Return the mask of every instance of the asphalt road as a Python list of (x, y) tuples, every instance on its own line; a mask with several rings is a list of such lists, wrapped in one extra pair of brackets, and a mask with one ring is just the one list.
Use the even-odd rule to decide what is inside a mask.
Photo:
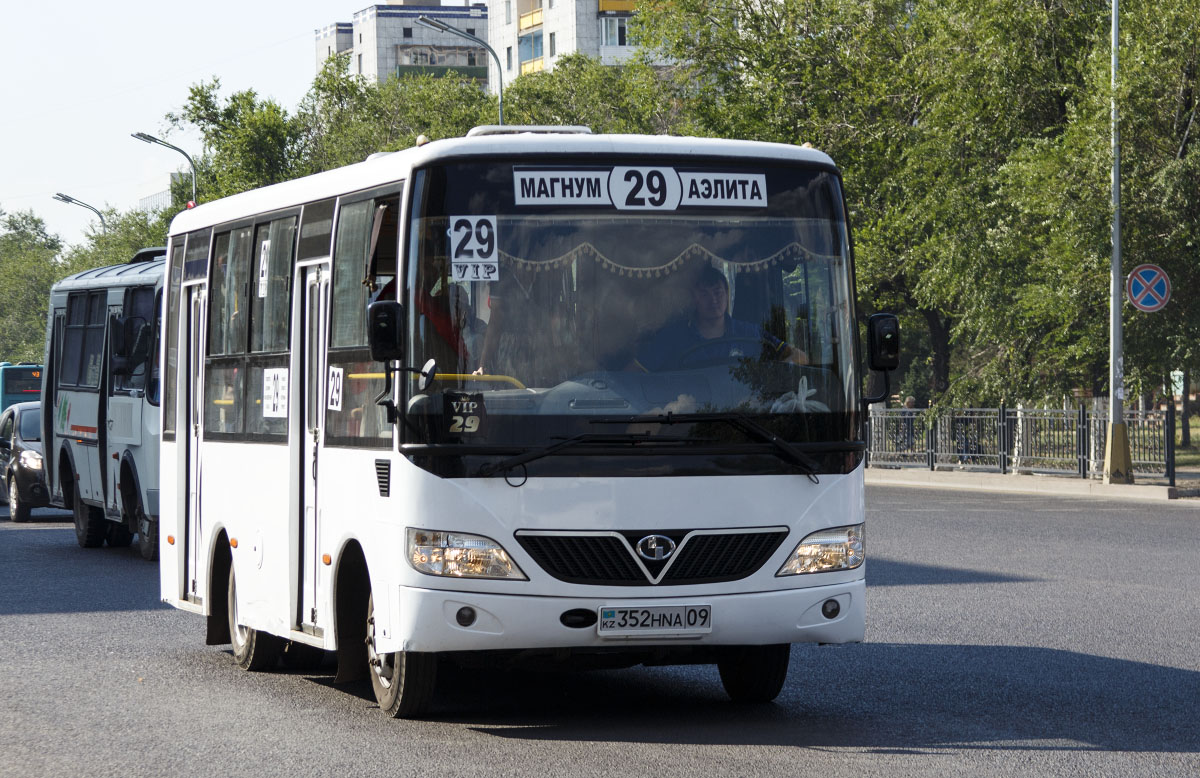
[(1192, 776), (1200, 774), (1200, 650), (1200, 503), (1143, 504), (874, 487), (868, 489), (868, 643), (837, 647), (796, 646), (785, 690), (773, 705), (744, 707), (727, 703), (713, 667), (661, 668), (589, 673), (463, 672), (442, 679), (443, 702), (431, 721), (396, 721), (377, 711), (368, 686), (334, 687), (328, 674), (291, 672), (248, 674), (235, 667), (227, 649), (203, 646), (203, 620), (159, 604), (156, 569), (130, 549), (80, 550), (66, 515), (38, 511), (32, 524), (0, 523), (0, 776), (360, 776), (451, 775), (626, 776), (967, 775)]

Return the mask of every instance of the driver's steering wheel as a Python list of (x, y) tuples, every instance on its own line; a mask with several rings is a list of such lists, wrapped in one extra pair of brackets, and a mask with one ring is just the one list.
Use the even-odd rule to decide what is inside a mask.
[[(742, 337), (722, 337), (704, 341), (685, 350), (676, 358), (676, 364), (681, 368), (699, 368), (728, 363), (741, 357), (729, 353), (735, 343), (749, 344), (753, 346), (751, 353), (760, 354), (764, 341), (759, 337)], [(694, 354), (704, 349), (717, 350), (723, 350), (725, 353), (712, 356), (689, 363), (688, 358)]]

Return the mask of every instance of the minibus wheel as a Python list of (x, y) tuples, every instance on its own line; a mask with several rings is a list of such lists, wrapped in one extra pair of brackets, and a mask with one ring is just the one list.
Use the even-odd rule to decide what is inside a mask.
[(420, 716), (427, 712), (432, 702), (437, 668), (436, 653), (399, 652), (379, 654), (376, 650), (373, 596), (369, 594), (367, 610), (367, 648), (370, 676), (375, 697), (381, 709), (396, 718), (410, 718)]
[(231, 563), (229, 574), (227, 593), (227, 609), (230, 638), (235, 662), (246, 671), (260, 671), (272, 669), (277, 662), (282, 648), (282, 641), (275, 636), (241, 625), (238, 618), (235, 573)]
[(140, 497), (135, 497), (134, 506), (134, 514), (138, 529), (138, 546), (141, 556), (147, 561), (157, 561), (159, 553), (158, 542), (158, 520), (150, 518), (146, 515), (141, 503)]
[(77, 541), (80, 546), (86, 548), (93, 548), (102, 545), (107, 535), (107, 529), (106, 522), (101, 509), (90, 506), (84, 503), (79, 491), (77, 483), (74, 488), (74, 497), (72, 507), (73, 516)]
[(717, 664), (723, 687), (733, 701), (741, 703), (764, 703), (772, 701), (781, 692), (786, 676), (790, 659), (790, 643), (764, 646), (736, 646), (725, 649)]
[(117, 522), (108, 522), (107, 537), (108, 544), (112, 547), (126, 548), (130, 546), (133, 540), (133, 534), (122, 520)]

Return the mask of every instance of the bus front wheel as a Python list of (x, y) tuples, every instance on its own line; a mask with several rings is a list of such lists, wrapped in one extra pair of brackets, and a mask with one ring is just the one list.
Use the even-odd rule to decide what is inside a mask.
[(272, 635), (242, 625), (239, 620), (234, 569), (231, 563), (229, 573), (227, 592), (227, 607), (229, 634), (236, 663), (246, 671), (261, 671), (271, 669), (277, 664), (283, 644), (280, 639)]
[(741, 703), (765, 703), (774, 700), (782, 689), (786, 676), (790, 659), (790, 643), (764, 646), (738, 646), (728, 648), (717, 663), (720, 676), (725, 691), (733, 701)]
[(104, 517), (102, 509), (84, 504), (77, 483), (74, 488), (74, 496), (72, 504), (72, 510), (77, 541), (80, 546), (86, 548), (94, 548), (102, 545), (108, 533), (107, 522)]
[(427, 712), (432, 702), (437, 668), (436, 654), (411, 652), (378, 653), (376, 649), (373, 597), (369, 595), (367, 610), (367, 648), (370, 676), (374, 695), (381, 709), (396, 718), (414, 718)]

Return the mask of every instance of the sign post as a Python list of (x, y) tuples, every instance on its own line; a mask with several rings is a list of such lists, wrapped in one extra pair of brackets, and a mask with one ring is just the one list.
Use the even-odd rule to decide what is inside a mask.
[(1110, 266), (1110, 416), (1105, 450), (1104, 483), (1128, 484), (1133, 482), (1131, 449), (1124, 419), (1123, 333), (1121, 315), (1122, 289), (1120, 281), (1121, 270), (1120, 203), (1120, 149), (1117, 105), (1119, 20), (1119, 0), (1112, 0), (1111, 15), (1111, 129), (1112, 162), (1111, 193), (1113, 212), (1111, 235), (1112, 251)]

